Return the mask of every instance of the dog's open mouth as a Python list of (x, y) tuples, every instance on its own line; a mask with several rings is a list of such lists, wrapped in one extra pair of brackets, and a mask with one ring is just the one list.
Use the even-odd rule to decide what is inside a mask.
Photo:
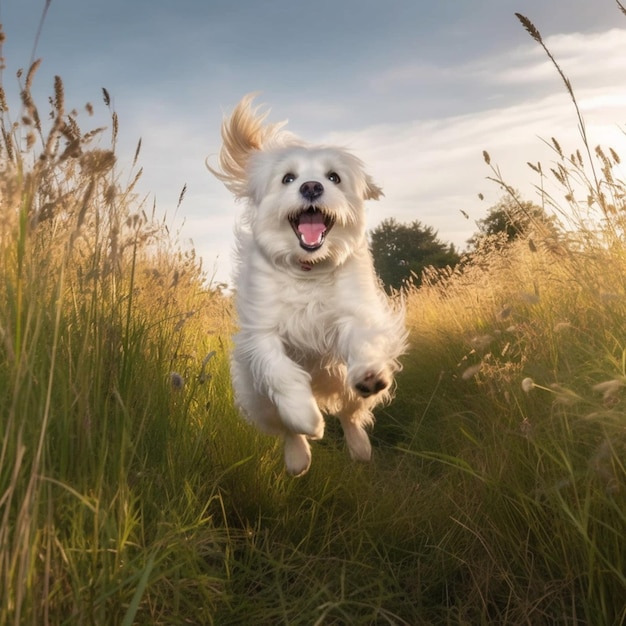
[(334, 219), (313, 206), (312, 206), (289, 218), (291, 226), (299, 240), (301, 247), (307, 251), (312, 252), (318, 249), (323, 245), (326, 236), (334, 224)]

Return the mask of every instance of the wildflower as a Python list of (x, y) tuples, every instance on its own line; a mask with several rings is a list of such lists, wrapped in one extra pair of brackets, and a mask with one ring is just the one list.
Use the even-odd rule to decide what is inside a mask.
[(174, 390), (178, 391), (182, 390), (185, 384), (184, 378), (180, 374), (176, 372), (171, 372), (169, 376), (171, 385)]
[(527, 377), (522, 380), (521, 384), (522, 390), (526, 393), (528, 393), (534, 388), (535, 384), (532, 378), (528, 377)]

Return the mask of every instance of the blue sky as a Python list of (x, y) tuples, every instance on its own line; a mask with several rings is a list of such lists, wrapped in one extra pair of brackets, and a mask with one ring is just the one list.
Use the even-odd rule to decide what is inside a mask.
[[(217, 280), (229, 280), (233, 222), (240, 209), (205, 168), (204, 159), (218, 153), (220, 120), (246, 92), (261, 91), (260, 101), (272, 108), (271, 120), (289, 119), (292, 131), (313, 142), (344, 144), (367, 162), (369, 172), (385, 188), (385, 199), (367, 206), (370, 228), (391, 215), (402, 221), (419, 220), (437, 230), (440, 237), (461, 247), (476, 229), (475, 223), (500, 196), (499, 188), (485, 179), (489, 174), (480, 154), (486, 148), (512, 185), (532, 200), (535, 179), (525, 162), (552, 159), (541, 138), (557, 137), (567, 152), (580, 146), (573, 108), (554, 69), (514, 16), (517, 11), (533, 20), (574, 85), (593, 142), (619, 149), (624, 146), (623, 124), (626, 117), (626, 19), (612, 0), (317, 0), (313, 2), (278, 0), (52, 0), (35, 56), (44, 59), (36, 81), (40, 104), (45, 104), (55, 73), (64, 79), (67, 105), (77, 108), (90, 101), (104, 120), (108, 114), (101, 100), (101, 87), (108, 89), (120, 119), (120, 155), (131, 161), (138, 138), (142, 138), (142, 192), (156, 198), (157, 208), (172, 217), (181, 188), (187, 183), (187, 196), (172, 223), (173, 230), (180, 228), (183, 245), (193, 245)], [(15, 72), (29, 63), (44, 0), (0, 0), (0, 19), (6, 32), (4, 86), (16, 85)], [(85, 117), (83, 128), (98, 123)]]

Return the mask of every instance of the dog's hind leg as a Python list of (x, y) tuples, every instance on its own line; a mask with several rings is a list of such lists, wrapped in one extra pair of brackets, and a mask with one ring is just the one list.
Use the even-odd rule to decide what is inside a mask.
[(369, 436), (365, 428), (367, 425), (371, 424), (373, 420), (371, 412), (357, 401), (347, 403), (337, 415), (341, 423), (345, 438), (351, 458), (358, 461), (370, 461), (372, 451)]
[(284, 436), (284, 455), (285, 465), (288, 473), (294, 476), (301, 476), (307, 472), (311, 463), (311, 453), (309, 444), (305, 436), (297, 433), (287, 432)]
[(347, 375), (345, 366), (335, 366), (334, 368), (322, 367), (313, 370), (313, 388), (315, 393), (319, 398), (323, 407), (327, 412), (336, 416), (340, 421), (351, 458), (360, 461), (369, 461), (371, 457), (371, 446), (368, 434), (365, 428), (373, 423), (373, 417), (369, 408), (375, 401), (362, 398), (349, 388), (345, 388)]

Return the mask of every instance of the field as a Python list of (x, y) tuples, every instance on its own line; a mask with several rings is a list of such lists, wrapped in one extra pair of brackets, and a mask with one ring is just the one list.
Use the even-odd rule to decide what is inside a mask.
[[(552, 166), (533, 165), (540, 188), (560, 189), (541, 198), (555, 219), (551, 227), (538, 223), (511, 244), (489, 237), (454, 270), (428, 273), (421, 287), (404, 293), (412, 347), (404, 359), (395, 402), (378, 413), (371, 464), (351, 463), (337, 425), (330, 419), (326, 439), (315, 443), (312, 469), (300, 480), (284, 474), (279, 442), (257, 434), (234, 410), (228, 374), (229, 338), (235, 326), (229, 298), (211, 286), (195, 252), (180, 249), (168, 225), (133, 194), (138, 174), (119, 171), (115, 149), (120, 124), (113, 109), (107, 129), (82, 130), (88, 111), (77, 115), (66, 106), (62, 80), (57, 79), (49, 111), (41, 112), (31, 96), (36, 65), (23, 75), (22, 112), (12, 120), (1, 93), (2, 137), (0, 152), (0, 624), (218, 624), (391, 624), (572, 624), (614, 625), (626, 623), (626, 427), (624, 389), (626, 382), (626, 203), (619, 156), (608, 147), (593, 149), (582, 135), (580, 151), (565, 155), (556, 139)], [(485, 153), (494, 183), (510, 191)]]

